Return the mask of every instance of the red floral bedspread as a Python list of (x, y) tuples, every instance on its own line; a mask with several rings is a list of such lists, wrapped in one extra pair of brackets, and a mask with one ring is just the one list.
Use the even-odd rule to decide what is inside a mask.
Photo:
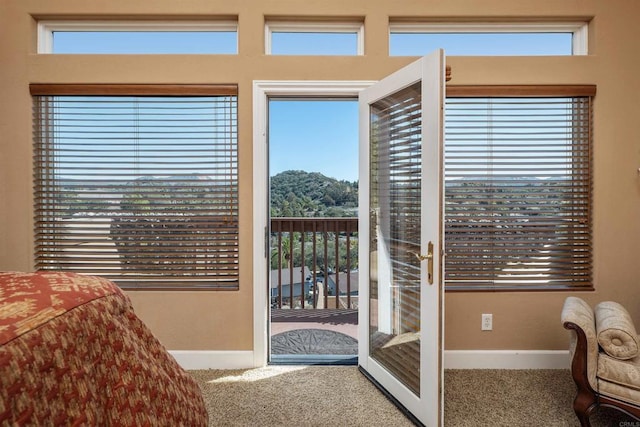
[(196, 382), (177, 363), (134, 313), (128, 298), (117, 286), (102, 278), (65, 273), (0, 273), (0, 426), (29, 425), (196, 426), (207, 425), (207, 414), (201, 392)]

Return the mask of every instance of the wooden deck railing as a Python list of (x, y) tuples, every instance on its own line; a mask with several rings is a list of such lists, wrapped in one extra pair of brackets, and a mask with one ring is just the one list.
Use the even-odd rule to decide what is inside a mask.
[(272, 308), (357, 309), (358, 299), (358, 273), (357, 269), (358, 239), (358, 218), (271, 218), (271, 268), (270, 287)]

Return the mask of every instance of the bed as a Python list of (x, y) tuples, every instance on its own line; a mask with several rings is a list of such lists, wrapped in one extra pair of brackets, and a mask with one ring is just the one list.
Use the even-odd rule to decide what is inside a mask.
[(207, 425), (208, 416), (200, 389), (192, 377), (182, 369), (134, 312), (129, 298), (113, 283), (103, 278), (60, 272), (21, 273), (0, 273), (0, 425), (35, 425), (200, 426)]

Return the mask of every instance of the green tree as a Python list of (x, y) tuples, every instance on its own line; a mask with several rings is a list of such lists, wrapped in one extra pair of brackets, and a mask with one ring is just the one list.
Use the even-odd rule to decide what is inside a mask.
[(270, 188), (271, 198), (270, 212), (272, 217), (318, 217), (331, 216), (335, 217), (356, 216), (357, 212), (358, 192), (358, 186), (357, 182), (340, 181), (315, 172), (296, 171), (290, 170), (278, 174), (271, 178)]

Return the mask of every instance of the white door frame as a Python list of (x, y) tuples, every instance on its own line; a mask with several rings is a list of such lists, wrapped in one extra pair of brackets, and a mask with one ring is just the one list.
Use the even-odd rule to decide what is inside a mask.
[(253, 87), (253, 273), (253, 362), (255, 367), (265, 366), (268, 361), (268, 319), (269, 315), (268, 280), (269, 275), (268, 252), (269, 212), (268, 200), (269, 196), (268, 179), (268, 146), (267, 142), (268, 126), (268, 98), (277, 96), (282, 97), (310, 96), (325, 97), (357, 97), (360, 91), (372, 85), (375, 81), (254, 81)]

